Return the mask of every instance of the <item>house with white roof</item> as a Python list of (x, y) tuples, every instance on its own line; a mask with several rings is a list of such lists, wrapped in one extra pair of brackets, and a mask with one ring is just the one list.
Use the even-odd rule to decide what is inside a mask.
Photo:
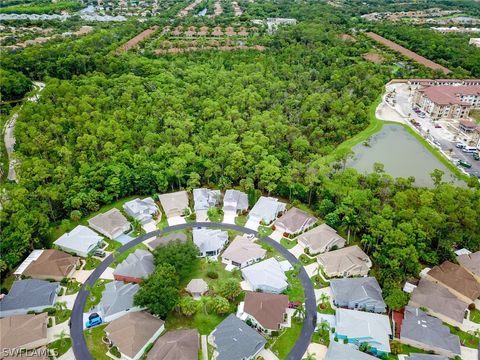
[(247, 222), (245, 226), (250, 229), (257, 230), (261, 222), (267, 225), (273, 224), (272, 223), (278, 216), (281, 213), (286, 210), (286, 204), (279, 201), (276, 198), (270, 197), (261, 196), (251, 210), (248, 216)]
[(363, 343), (367, 343), (371, 348), (371, 352), (379, 356), (390, 353), (390, 344), (389, 342), (392, 337), (392, 332), (388, 316), (380, 314), (359, 311), (346, 309), (338, 308), (335, 315), (336, 321), (336, 337), (341, 341), (346, 341), (357, 346)]
[(237, 235), (234, 239), (222, 254), (222, 262), (228, 265), (235, 266), (233, 267), (243, 268), (254, 263), (259, 261), (266, 256), (266, 250), (264, 249), (258, 244), (250, 240), (243, 236)]
[(71, 231), (64, 234), (56, 240), (53, 244), (64, 251), (78, 255), (78, 256), (87, 257), (93, 254), (93, 252), (97, 249), (102, 246), (103, 237), (94, 231), (83, 225), (79, 225)]
[(270, 258), (241, 269), (242, 275), (253, 291), (260, 290), (264, 292), (278, 294), (286, 290), (288, 286), (287, 277), (280, 263), (275, 258)]
[(104, 213), (96, 215), (96, 216), (88, 220), (88, 223), (91, 228), (97, 231), (105, 236), (110, 239), (115, 239), (127, 232), (131, 229), (131, 225), (126, 218), (117, 208), (113, 208), (108, 211)]
[(110, 322), (130, 312), (139, 311), (143, 309), (134, 305), (134, 295), (139, 291), (139, 284), (124, 283), (120, 281), (114, 281), (106, 284), (105, 289), (102, 293), (102, 297), (100, 303), (95, 308), (94, 312), (101, 313), (101, 316), (104, 322)]
[(154, 216), (158, 214), (159, 210), (155, 202), (151, 197), (146, 197), (148, 198), (142, 199), (137, 198), (127, 202), (123, 206), (123, 208), (128, 215), (137, 220), (142, 224), (148, 223), (152, 221)]
[(194, 228), (192, 231), (193, 237), (193, 241), (199, 249), (200, 253), (200, 257), (204, 257), (217, 258), (223, 248), (228, 241), (228, 232), (217, 229), (199, 228)]
[(226, 190), (223, 200), (223, 207), (224, 215), (231, 214), (234, 216), (248, 209), (248, 198), (247, 194), (238, 190), (228, 189), (230, 190)]
[(218, 190), (212, 190), (205, 188), (199, 188), (193, 190), (194, 205), (194, 209), (196, 214), (197, 221), (202, 222), (208, 220), (208, 210), (218, 205), (222, 193)]

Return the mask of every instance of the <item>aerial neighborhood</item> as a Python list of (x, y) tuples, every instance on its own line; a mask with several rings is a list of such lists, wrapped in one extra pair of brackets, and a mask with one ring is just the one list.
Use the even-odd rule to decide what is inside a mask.
[[(308, 212), (277, 198), (260, 196), (251, 204), (248, 194), (238, 190), (221, 191), (201, 188), (122, 202), (119, 206), (97, 214), (67, 231), (55, 240), (52, 249), (33, 250), (14, 273), (15, 279), (8, 293), (0, 301), (2, 343), (32, 351), (68, 337), (75, 320), (71, 318), (81, 286), (92, 294), (80, 303), (80, 320), (91, 354), (128, 359), (187, 359), (192, 357), (223, 359), (283, 358), (293, 348), (284, 348), (285, 341), (296, 332), (301, 340), (303, 321), (316, 318), (313, 336), (303, 356), (325, 359), (386, 359), (409, 348), (408, 359), (445, 358), (457, 358), (468, 352), (469, 334), (478, 334), (480, 324), (470, 320), (469, 312), (475, 312), (480, 295), (480, 254), (460, 249), (455, 263), (446, 261), (438, 266), (423, 269), (418, 278), (404, 284), (404, 294), (410, 299), (407, 306), (394, 310), (386, 304), (382, 289), (372, 272), (372, 261), (357, 243), (351, 243), (335, 229)], [(158, 283), (159, 271), (166, 271), (160, 261), (191, 266), (195, 262), (198, 267), (178, 283), (177, 302), (164, 309), (163, 298), (143, 300)], [(178, 252), (181, 247), (194, 249), (189, 260)], [(103, 260), (109, 264), (102, 274), (94, 273)], [(306, 299), (311, 290), (314, 299)], [(198, 321), (210, 321), (202, 326)], [(134, 241), (140, 235), (142, 241)]]

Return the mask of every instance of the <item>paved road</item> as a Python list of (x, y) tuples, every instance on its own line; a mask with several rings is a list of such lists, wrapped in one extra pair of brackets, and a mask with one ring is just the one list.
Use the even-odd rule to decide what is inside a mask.
[[(93, 272), (82, 287), (79, 292), (72, 310), (70, 324), (71, 328), (70, 332), (72, 341), (72, 346), (76, 359), (87, 360), (94, 360), (88, 350), (84, 336), (83, 329), (83, 309), (89, 293), (85, 289), (86, 284), (93, 286), (99, 277), (114, 260), (112, 255), (109, 255)], [(316, 303), (313, 285), (304, 268), (301, 265), (299, 276), (304, 289), (306, 315), (303, 327), (299, 338), (286, 359), (291, 360), (300, 360), (303, 356), (307, 349), (316, 325)], [(211, 227), (234, 230), (248, 234), (258, 235), (256, 231), (243, 227), (231, 224), (216, 223), (204, 222), (206, 223), (197, 222), (170, 226), (162, 230), (157, 230), (141, 236), (124, 245), (117, 250), (119, 255), (134, 246), (152, 237), (174, 231), (196, 227)], [(292, 265), (299, 264), (299, 261), (286, 249), (282, 245), (270, 238), (268, 237), (262, 239), (281, 253)]]

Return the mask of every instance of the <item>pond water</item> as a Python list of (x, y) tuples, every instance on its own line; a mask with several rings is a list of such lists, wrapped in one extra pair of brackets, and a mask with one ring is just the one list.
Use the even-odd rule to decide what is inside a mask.
[(206, 8), (202, 9), (199, 13), (198, 11), (198, 16), (205, 16), (208, 10), (209, 9)]
[(363, 173), (368, 173), (373, 172), (374, 163), (383, 163), (385, 172), (395, 177), (402, 177), (406, 178), (410, 176), (415, 177), (415, 185), (425, 187), (433, 187), (433, 182), (429, 174), (435, 169), (439, 169), (444, 172), (443, 181), (452, 182), (458, 185), (464, 185), (463, 181), (456, 179), (452, 173), (441, 162), (401, 125), (393, 124), (385, 124), (380, 132), (373, 135), (370, 139), (370, 146), (365, 146), (362, 142), (352, 148), (355, 154), (355, 158), (346, 165), (352, 167)]

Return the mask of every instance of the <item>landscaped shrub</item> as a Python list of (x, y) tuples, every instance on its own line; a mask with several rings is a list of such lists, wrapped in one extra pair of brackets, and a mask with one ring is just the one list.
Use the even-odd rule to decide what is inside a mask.
[(109, 350), (111, 354), (118, 358), (121, 358), (121, 355), (117, 347), (115, 346), (114, 346)]
[(47, 312), (48, 315), (51, 316), (55, 315), (57, 311), (55, 308), (47, 308), (43, 310), (45, 311), (43, 312)]
[(154, 344), (155, 343), (149, 343), (145, 349), (145, 353), (147, 353), (153, 348)]
[(208, 270), (207, 275), (210, 279), (218, 279), (219, 276), (217, 272), (213, 271), (209, 271)]

